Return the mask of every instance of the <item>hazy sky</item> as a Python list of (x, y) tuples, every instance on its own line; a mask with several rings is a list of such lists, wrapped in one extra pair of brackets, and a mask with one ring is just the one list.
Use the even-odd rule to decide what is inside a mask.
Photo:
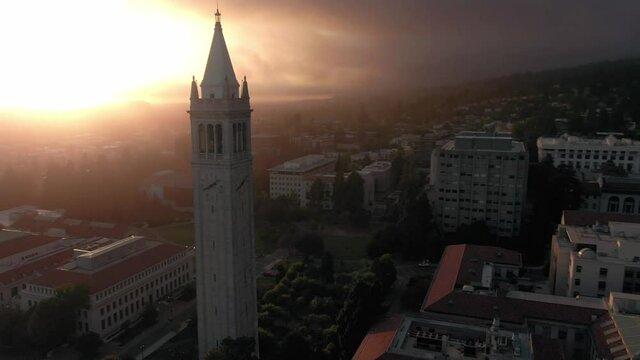
[[(254, 100), (314, 98), (370, 89), (392, 89), (430, 86), (521, 71), (536, 70), (640, 55), (640, 1), (603, 1), (599, 0), (543, 1), (486, 0), (480, 1), (372, 0), (220, 0), (223, 27), (237, 76), (247, 75)], [(172, 102), (183, 101), (188, 97), (190, 75), (201, 79), (213, 31), (215, 0), (22, 0), (0, 2), (0, 107), (70, 108), (123, 100), (130, 101)]]

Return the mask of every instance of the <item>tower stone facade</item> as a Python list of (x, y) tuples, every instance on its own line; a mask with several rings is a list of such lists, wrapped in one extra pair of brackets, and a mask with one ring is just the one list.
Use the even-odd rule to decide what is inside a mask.
[(255, 257), (251, 140), (251, 112), (248, 86), (245, 77), (241, 93), (233, 68), (223, 35), (218, 10), (213, 39), (204, 75), (200, 85), (201, 94), (194, 78), (191, 87), (190, 117), (192, 140), (192, 159), (196, 252), (198, 339), (200, 358), (219, 345), (227, 337), (254, 337), (257, 345), (257, 306), (254, 265)]

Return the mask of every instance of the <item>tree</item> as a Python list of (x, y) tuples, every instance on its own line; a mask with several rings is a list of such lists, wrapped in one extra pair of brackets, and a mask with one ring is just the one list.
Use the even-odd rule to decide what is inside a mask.
[(351, 213), (355, 213), (356, 211), (361, 210), (363, 206), (364, 196), (364, 181), (358, 172), (354, 171), (349, 174), (344, 185), (343, 196), (342, 194), (343, 202), (343, 209), (348, 211)]
[(311, 350), (309, 344), (304, 336), (299, 331), (295, 330), (288, 333), (284, 338), (282, 342), (281, 349), (281, 359), (288, 360), (295, 360), (304, 359), (308, 358), (311, 354)]
[(324, 184), (320, 178), (316, 178), (312, 184), (309, 193), (310, 207), (318, 211), (322, 210), (322, 204), (324, 200)]
[(324, 242), (322, 238), (316, 233), (304, 232), (296, 235), (294, 242), (294, 246), (297, 251), (306, 255), (318, 257), (322, 255), (324, 248)]
[(325, 251), (321, 261), (320, 272), (323, 280), (328, 283), (334, 283), (334, 258), (331, 252)]
[(378, 280), (381, 284), (385, 292), (388, 291), (396, 280), (397, 274), (396, 268), (394, 263), (393, 256), (387, 253), (374, 260), (371, 266), (371, 270), (376, 276)]
[(34, 344), (45, 350), (47, 350), (65, 343), (72, 337), (76, 330), (76, 320), (79, 310), (88, 308), (89, 302), (89, 295), (88, 287), (84, 285), (73, 285), (56, 290), (55, 295), (51, 298), (40, 301), (29, 317), (27, 331)]
[(82, 354), (83, 358), (92, 358), (96, 356), (99, 352), (99, 348), (103, 343), (99, 335), (93, 332), (88, 332), (90, 333), (84, 334), (76, 339), (75, 349)]
[(148, 303), (145, 307), (141, 316), (141, 323), (143, 327), (148, 327), (156, 323), (158, 316), (158, 311), (152, 303)]
[(258, 358), (255, 355), (255, 339), (252, 337), (241, 337), (234, 339), (228, 337), (223, 340), (220, 346), (213, 350), (206, 356), (205, 360), (253, 360)]
[(344, 360), (351, 359), (357, 348), (371, 325), (378, 315), (382, 313), (382, 309), (381, 304), (384, 297), (382, 286), (373, 273), (367, 273), (357, 279), (355, 283), (351, 289), (337, 318), (337, 328), (336, 332), (338, 348), (339, 359)]

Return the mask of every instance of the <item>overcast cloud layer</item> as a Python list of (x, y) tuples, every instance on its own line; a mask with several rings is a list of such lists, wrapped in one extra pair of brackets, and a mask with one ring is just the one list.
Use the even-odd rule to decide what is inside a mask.
[[(515, 1), (511, 0), (457, 1), (395, 0), (224, 0), (220, 2), (225, 33), (233, 32), (232, 57), (238, 75), (247, 74), (252, 80), (252, 91), (259, 96), (293, 96), (297, 97), (333, 95), (353, 90), (417, 87), (425, 87), (518, 72), (544, 69), (640, 55), (640, 1)], [(192, 0), (170, 5), (201, 16), (211, 16), (216, 7), (213, 1)]]

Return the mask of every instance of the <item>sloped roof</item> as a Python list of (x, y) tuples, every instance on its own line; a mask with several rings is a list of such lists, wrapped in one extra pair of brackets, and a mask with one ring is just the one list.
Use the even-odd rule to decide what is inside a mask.
[(24, 233), (24, 236), (17, 236), (7, 240), (0, 242), (0, 258), (20, 253), (28, 250), (34, 248), (45, 245), (52, 242), (60, 240), (62, 238), (42, 235), (36, 235)]
[(156, 246), (132, 256), (122, 261), (92, 273), (82, 273), (77, 271), (61, 269), (52, 269), (45, 272), (38, 278), (31, 281), (31, 284), (55, 288), (68, 284), (86, 284), (89, 288), (91, 293), (94, 294), (136, 274), (168, 258), (185, 250), (184, 247), (172, 244), (162, 243)]
[(424, 302), (423, 307), (429, 306), (451, 292), (457, 287), (474, 283), (481, 282), (483, 267), (485, 263), (499, 264), (520, 267), (522, 266), (522, 258), (519, 252), (514, 251), (492, 246), (484, 246), (464, 244), (447, 246), (443, 255)]
[(202, 98), (209, 98), (211, 93), (214, 93), (216, 98), (220, 98), (227, 81), (231, 91), (236, 91), (235, 97), (239, 97), (237, 91), (239, 84), (236, 77), (223, 34), (220, 22), (216, 22), (213, 38), (203, 78), (201, 84), (202, 92), (201, 94)]
[(385, 318), (371, 328), (363, 340), (351, 360), (365, 360), (392, 359), (387, 357), (383, 357), (387, 351), (397, 332), (397, 330), (401, 320), (401, 316), (397, 315)]
[(71, 259), (73, 255), (73, 250), (69, 249), (45, 257), (40, 259), (12, 269), (11, 270), (0, 273), (0, 283), (7, 285), (38, 272), (39, 272), (56, 267)]

